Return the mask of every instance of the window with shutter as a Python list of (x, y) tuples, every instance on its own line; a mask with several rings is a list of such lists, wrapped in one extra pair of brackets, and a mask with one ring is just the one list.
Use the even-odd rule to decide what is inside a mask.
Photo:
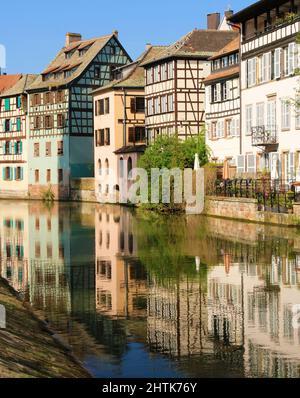
[(17, 118), (17, 131), (20, 132), (21, 130), (21, 118)]
[(252, 109), (253, 109), (252, 105), (247, 105), (246, 108), (246, 135), (251, 135), (252, 133), (253, 122), (252, 115)]
[(237, 158), (237, 170), (238, 174), (241, 174), (245, 172), (245, 156), (243, 155), (238, 155)]
[(129, 143), (135, 143), (135, 129), (134, 127), (130, 127), (129, 130), (129, 137), (128, 139)]
[(279, 79), (281, 76), (281, 56), (282, 52), (281, 48), (277, 48), (276, 50), (275, 48), (274, 59), (274, 77), (275, 79)]
[(5, 111), (10, 111), (11, 108), (10, 103), (10, 98), (6, 98), (4, 102), (5, 104)]
[(255, 173), (256, 169), (256, 156), (252, 154), (248, 154), (247, 157), (247, 172), (250, 173)]
[(131, 98), (130, 101), (130, 107), (131, 113), (135, 114), (136, 112), (136, 98)]
[(287, 70), (288, 75), (292, 75), (294, 73), (295, 67), (295, 43), (290, 43), (288, 47), (288, 72)]

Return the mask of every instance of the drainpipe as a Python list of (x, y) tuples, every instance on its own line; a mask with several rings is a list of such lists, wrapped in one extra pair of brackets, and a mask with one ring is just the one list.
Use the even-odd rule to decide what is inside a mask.
[(242, 29), (240, 25), (235, 25), (237, 24), (230, 23), (230, 21), (227, 21), (228, 25), (239, 30), (240, 38), (239, 58), (240, 64), (239, 82), (240, 100), (240, 155), (242, 155), (243, 151), (243, 143), (242, 124)]
[(123, 145), (126, 146), (127, 144), (127, 125), (126, 121), (127, 117), (126, 106), (126, 90), (127, 89), (123, 88), (123, 93), (124, 111), (124, 116), (123, 125)]

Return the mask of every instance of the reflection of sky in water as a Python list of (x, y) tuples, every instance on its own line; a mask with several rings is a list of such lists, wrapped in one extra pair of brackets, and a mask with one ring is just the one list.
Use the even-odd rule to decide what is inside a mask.
[(129, 343), (127, 347), (127, 352), (118, 360), (114, 360), (103, 363), (100, 357), (87, 357), (84, 362), (86, 367), (95, 377), (102, 378), (108, 377), (111, 378), (142, 378), (146, 376), (153, 378), (169, 378), (182, 377), (183, 374), (174, 369), (174, 364), (168, 360), (163, 358), (156, 354), (149, 354), (149, 353), (143, 344), (137, 343)]
[(199, 217), (158, 217), (147, 213), (146, 219), (126, 208), (68, 204), (56, 204), (50, 209), (37, 202), (0, 203), (1, 273), (49, 322), (58, 333), (72, 348), (75, 354), (96, 377), (280, 377), (300, 377), (300, 332), (293, 328), (293, 304), (300, 304), (300, 232), (294, 230)]

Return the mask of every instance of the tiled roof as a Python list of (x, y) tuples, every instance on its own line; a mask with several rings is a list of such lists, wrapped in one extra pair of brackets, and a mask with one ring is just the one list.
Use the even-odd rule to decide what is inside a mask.
[(25, 75), (20, 75), (21, 77), (11, 88), (1, 93), (0, 97), (9, 97), (17, 95), (19, 95), (25, 92), (34, 81), (37, 77), (39, 75), (27, 74), (23, 74)]
[[(62, 48), (55, 58), (45, 70), (41, 73), (30, 87), (29, 90), (47, 89), (50, 87), (57, 87), (69, 84), (70, 83), (81, 75), (87, 67), (102, 49), (109, 41), (113, 36), (117, 41), (118, 39), (114, 33), (109, 35), (103, 36), (98, 38), (80, 41), (73, 43), (68, 47)], [(44, 81), (43, 76), (48, 73), (55, 71), (69, 70), (73, 68), (77, 68), (71, 76), (65, 78), (63, 73), (60, 79), (51, 78)], [(84, 55), (80, 56), (79, 51), (75, 51), (70, 58), (66, 59), (66, 53), (80, 48), (83, 49), (89, 46), (91, 46)]]
[(206, 85), (214, 81), (216, 81), (221, 80), (226, 78), (238, 76), (240, 72), (240, 68), (239, 66), (236, 66), (210, 74), (204, 81), (204, 85), (205, 83)]
[(1, 94), (6, 90), (12, 87), (13, 86), (21, 79), (22, 75), (23, 74), (18, 74), (14, 75), (0, 75), (0, 94)]
[(95, 90), (94, 93), (96, 93), (107, 90), (113, 88), (144, 88), (145, 84), (145, 73), (144, 68), (140, 66), (140, 64), (152, 58), (158, 54), (166, 48), (166, 46), (152, 46), (140, 55), (136, 61), (123, 67), (119, 69), (122, 73), (123, 77), (121, 79), (115, 80), (104, 86), (100, 88)]
[(234, 53), (239, 51), (240, 47), (240, 38), (238, 33), (237, 32), (237, 37), (235, 38), (229, 43), (219, 51), (212, 57), (210, 58), (211, 60), (219, 58), (225, 55)]
[(121, 154), (138, 153), (144, 153), (147, 147), (146, 145), (133, 145), (129, 146), (125, 146), (119, 149), (114, 152), (116, 154)]
[(157, 55), (153, 57), (153, 58), (142, 63), (143, 66), (159, 61), (170, 58), (175, 58), (208, 59), (221, 49), (236, 37), (237, 33), (233, 31), (204, 30), (199, 30), (195, 29)]

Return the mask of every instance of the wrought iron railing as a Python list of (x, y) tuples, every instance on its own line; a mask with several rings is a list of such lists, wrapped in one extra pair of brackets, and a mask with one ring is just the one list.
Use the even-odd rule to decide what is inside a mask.
[(235, 179), (231, 180), (217, 180), (215, 191), (216, 196), (222, 197), (243, 198), (256, 199), (258, 204), (258, 211), (269, 211), (277, 213), (290, 213), (293, 209), (293, 204), (299, 201), (299, 196), (296, 192), (296, 188), (291, 184), (285, 181), (280, 180), (256, 179)]
[(278, 144), (277, 127), (276, 125), (262, 125), (260, 126), (252, 127), (252, 145), (255, 146), (261, 146), (274, 145)]

